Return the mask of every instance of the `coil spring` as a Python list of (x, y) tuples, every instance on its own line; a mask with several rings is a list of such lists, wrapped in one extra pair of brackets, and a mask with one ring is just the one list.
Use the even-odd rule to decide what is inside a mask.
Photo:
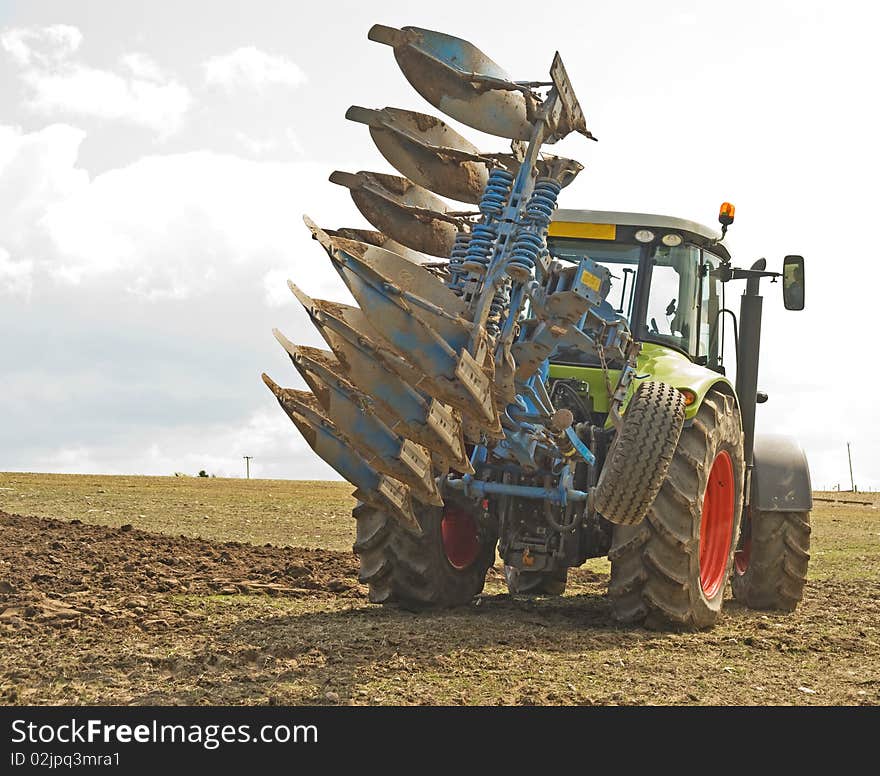
[(514, 179), (512, 174), (506, 170), (497, 168), (490, 171), (485, 189), (479, 204), (480, 212), (487, 217), (491, 216), (500, 217), (510, 195)]
[(469, 243), (471, 239), (471, 234), (460, 230), (456, 235), (453, 247), (450, 253), (449, 263), (450, 277), (447, 286), (457, 294), (461, 296), (462, 290), (462, 283), (466, 272), (462, 266), (466, 256)]
[(510, 300), (510, 289), (509, 284), (504, 284), (497, 289), (492, 300), (486, 322), (486, 330), (489, 335), (495, 337), (500, 333), (500, 326), (503, 314), (509, 308)]
[(492, 250), (497, 238), (497, 229), (492, 222), (502, 215), (513, 185), (513, 174), (503, 169), (492, 169), (489, 174), (488, 180), (479, 204), (479, 209), (483, 216), (483, 222), (473, 228), (472, 235), (462, 269), (484, 275), (488, 267)]
[(555, 210), (558, 196), (561, 190), (561, 185), (556, 181), (550, 178), (537, 178), (534, 189), (526, 208), (526, 217), (538, 227), (546, 229), (549, 224), (554, 210)]
[(523, 281), (531, 277), (539, 258), (545, 249), (545, 234), (550, 222), (561, 186), (558, 182), (550, 178), (543, 177), (537, 179), (531, 196), (526, 206), (525, 214), (528, 225), (517, 234), (506, 268), (506, 273), (515, 280)]
[(483, 274), (488, 266), (491, 252), (497, 236), (497, 232), (494, 226), (485, 224), (480, 224), (474, 227), (467, 249), (466, 255), (462, 264), (462, 269)]

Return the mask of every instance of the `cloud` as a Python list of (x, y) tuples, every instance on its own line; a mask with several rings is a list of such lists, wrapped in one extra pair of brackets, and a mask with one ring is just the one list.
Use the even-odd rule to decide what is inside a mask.
[(42, 67), (49, 67), (67, 58), (78, 50), (82, 41), (82, 35), (78, 28), (67, 25), (60, 24), (41, 28), (12, 28), (4, 30), (0, 36), (0, 45), (12, 58), (20, 66), (38, 65)]
[(32, 275), (33, 271), (33, 262), (28, 260), (14, 262), (6, 250), (0, 247), (0, 296), (4, 295), (30, 297), (33, 285)]
[(305, 74), (297, 64), (283, 56), (269, 54), (253, 46), (239, 48), (227, 54), (211, 57), (202, 64), (206, 83), (212, 86), (218, 86), (230, 91), (238, 87), (261, 89), (272, 86), (297, 87), (305, 83), (307, 79)]
[(88, 173), (76, 167), (77, 154), (85, 133), (75, 127), (57, 124), (33, 133), (24, 133), (18, 127), (0, 126), (0, 294), (29, 298), (33, 289), (37, 267), (55, 252), (49, 236), (40, 225), (50, 207), (75, 195), (88, 186)]
[[(146, 157), (127, 166), (98, 175), (76, 195), (50, 205), (41, 223), (51, 239), (57, 257), (50, 270), (56, 279), (75, 284), (108, 275), (125, 278), (124, 291), (148, 299), (184, 299), (207, 296), (231, 282), (231, 276), (249, 275), (258, 287), (262, 273), (294, 258), (297, 245), (308, 244), (308, 234), (297, 215), (315, 204), (310, 191), (327, 191), (325, 168), (314, 164), (259, 162), (207, 151)], [(315, 278), (336, 279), (328, 264)]]
[(88, 66), (72, 58), (80, 46), (83, 37), (77, 28), (63, 25), (41, 28), (11, 28), (0, 34), (0, 44), (21, 69), (20, 78), (27, 88), (26, 106), (31, 110), (46, 115), (62, 113), (111, 121), (118, 121), (149, 128), (164, 138), (178, 131), (192, 102), (189, 90), (179, 82), (163, 74), (156, 64), (144, 54), (134, 53), (121, 57), (124, 74)]
[[(279, 305), (287, 293), (280, 268), (299, 261), (310, 261), (308, 280), (313, 293), (335, 292), (339, 280), (300, 220), (306, 211), (319, 220), (354, 209), (345, 193), (326, 183), (326, 167), (313, 163), (260, 161), (207, 151), (150, 156), (92, 177), (77, 165), (79, 149), (87, 133), (78, 128), (58, 123), (32, 133), (0, 124), (0, 246), (5, 286), (22, 295), (31, 281), (67, 285), (113, 283), (119, 293), (147, 300), (181, 300), (209, 296), (221, 289), (238, 288), (241, 282), (249, 283), (258, 297)], [(283, 290), (269, 293), (262, 278), (274, 270)]]
[(165, 75), (157, 63), (148, 56), (137, 52), (124, 55), (119, 59), (122, 66), (129, 70), (134, 76), (152, 81), (161, 81), (165, 79)]
[(92, 177), (80, 164), (77, 153), (87, 133), (65, 124), (30, 133), (0, 125), (0, 329), (17, 332), (4, 344), (0, 373), (5, 412), (0, 427), (0, 470), (36, 470), (156, 473), (206, 470), (219, 474), (240, 474), (242, 454), (254, 455), (257, 476), (333, 477), (332, 471), (312, 454), (259, 378), (265, 370), (283, 385), (303, 386), (270, 332), (276, 326), (297, 342), (319, 346), (322, 341), (299, 305), (288, 303), (287, 276), (318, 298), (348, 299), (342, 282), (299, 218), (304, 211), (332, 227), (341, 212), (356, 213), (346, 192), (326, 183), (327, 168), (307, 162), (268, 162), (209, 152), (154, 155)]
[(244, 477), (243, 454), (252, 455), (251, 476), (263, 478), (341, 479), (335, 471), (315, 456), (278, 407), (269, 406), (252, 413), (231, 427), (227, 424), (209, 424), (197, 426), (185, 423), (150, 433), (144, 433), (123, 443), (113, 440), (97, 444), (72, 444), (51, 448), (35, 456), (29, 463), (29, 470), (63, 473), (84, 473), (168, 475), (178, 472), (194, 475), (201, 469), (218, 476)]

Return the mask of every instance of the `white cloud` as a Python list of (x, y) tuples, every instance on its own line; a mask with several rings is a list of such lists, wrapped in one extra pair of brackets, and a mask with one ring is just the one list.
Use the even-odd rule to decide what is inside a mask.
[(272, 138), (264, 139), (255, 138), (241, 131), (235, 131), (233, 134), (237, 141), (251, 154), (255, 156), (261, 156), (267, 153), (274, 151), (278, 148), (278, 141)]
[[(349, 212), (355, 225), (362, 223), (345, 192), (326, 183), (326, 167), (308, 162), (268, 162), (205, 151), (148, 157), (92, 177), (76, 163), (86, 132), (60, 123), (29, 134), (0, 124), (0, 246), (6, 285), (24, 293), (26, 279), (37, 273), (64, 284), (112, 281), (120, 292), (155, 301), (206, 296), (246, 280), (258, 295), (276, 306), (287, 296), (286, 277), (298, 278), (315, 294), (338, 294), (338, 277), (300, 220), (305, 212), (329, 226), (338, 226), (338, 213)], [(263, 277), (272, 270), (280, 288), (269, 295)], [(295, 269), (298, 262), (309, 262), (306, 278)]]
[(192, 102), (189, 90), (179, 82), (163, 74), (156, 64), (146, 55), (135, 53), (122, 57), (121, 62), (127, 72), (123, 74), (88, 66), (71, 58), (79, 48), (83, 36), (77, 28), (58, 25), (44, 28), (14, 28), (6, 30), (0, 37), (0, 44), (22, 69), (20, 77), (28, 89), (27, 108), (46, 115), (62, 113), (128, 123), (152, 129), (164, 138), (178, 130)]
[(307, 79), (305, 74), (297, 64), (283, 56), (269, 54), (253, 46), (239, 48), (227, 54), (212, 57), (203, 63), (205, 80), (209, 85), (222, 87), (229, 90), (239, 87), (260, 89), (270, 86), (284, 86), (294, 88), (304, 84)]
[(72, 444), (49, 450), (28, 462), (28, 470), (64, 473), (86, 473), (168, 475), (178, 472), (194, 475), (201, 469), (218, 476), (241, 477), (245, 474), (241, 455), (252, 455), (251, 475), (260, 478), (341, 479), (335, 471), (312, 453), (305, 441), (273, 401), (263, 409), (257, 410), (234, 425), (222, 424), (195, 427), (185, 423), (151, 432), (122, 444), (115, 442), (94, 445)]
[(287, 281), (291, 273), (286, 269), (274, 269), (264, 274), (263, 278), (264, 294), (265, 301), (268, 306), (274, 308), (283, 306), (292, 302), (294, 298), (287, 285)]
[[(125, 290), (147, 299), (181, 299), (209, 294), (230, 282), (230, 275), (250, 274), (257, 288), (263, 272), (295, 259), (296, 245), (309, 245), (308, 233), (296, 214), (321, 203), (310, 201), (311, 191), (333, 194), (326, 182), (326, 169), (315, 164), (259, 162), (203, 151), (186, 154), (146, 157), (126, 167), (101, 174), (74, 196), (51, 205), (42, 222), (54, 245), (57, 258), (51, 270), (56, 279), (74, 283), (112, 274), (125, 278)], [(335, 282), (335, 275), (327, 262), (314, 279)]]
[(0, 246), (0, 295), (19, 296), (29, 299), (33, 286), (33, 262), (29, 260), (19, 261), (13, 261), (8, 251)]
[(153, 81), (161, 81), (165, 79), (164, 73), (155, 61), (147, 55), (136, 52), (124, 55), (120, 59), (120, 63), (135, 76), (141, 78)]
[(86, 133), (70, 125), (55, 124), (33, 133), (24, 133), (18, 127), (0, 126), (0, 249), (6, 257), (4, 273), (8, 287), (13, 286), (19, 294), (28, 289), (25, 278), (31, 276), (38, 260), (44, 259), (54, 251), (50, 241), (40, 225), (50, 207), (75, 195), (88, 186), (88, 173), (76, 167), (78, 151)]
[(298, 136), (294, 130), (288, 127), (285, 132), (285, 137), (288, 143), (297, 154), (304, 154), (305, 150)]
[(0, 36), (0, 46), (21, 66), (36, 65), (48, 67), (70, 56), (78, 50), (82, 41), (82, 35), (78, 28), (67, 25), (59, 24), (41, 28), (11, 28), (4, 30)]

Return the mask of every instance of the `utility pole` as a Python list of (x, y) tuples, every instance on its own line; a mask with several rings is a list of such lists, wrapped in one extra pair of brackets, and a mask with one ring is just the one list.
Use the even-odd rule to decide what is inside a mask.
[(851, 443), (847, 442), (847, 447), (849, 463), (849, 467), (851, 479), (851, 486), (852, 492), (856, 492), (853, 475), (851, 453), (850, 444)]
[(254, 457), (252, 456), (246, 456), (248, 455), (242, 457), (246, 460), (246, 476), (248, 480), (250, 477), (249, 472), (249, 468), (250, 460)]

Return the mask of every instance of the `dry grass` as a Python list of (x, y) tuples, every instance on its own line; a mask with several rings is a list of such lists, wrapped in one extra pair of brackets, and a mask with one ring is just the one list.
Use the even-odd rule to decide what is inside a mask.
[(12, 513), (55, 517), (117, 527), (127, 523), (147, 531), (217, 540), (350, 550), (354, 536), (351, 510), (355, 504), (351, 486), (342, 482), (208, 478), (0, 473), (0, 509)]
[[(176, 589), (148, 594), (147, 611), (188, 623), (183, 630), (127, 620), (114, 626), (84, 624), (0, 632), (0, 690), (9, 701), (35, 703), (385, 703), (498, 704), (659, 703), (880, 704), (880, 511), (873, 495), (822, 494), (841, 501), (872, 500), (871, 505), (816, 501), (810, 578), (803, 607), (791, 615), (748, 611), (729, 599), (721, 622), (711, 632), (657, 633), (615, 625), (604, 599), (608, 562), (601, 558), (574, 572), (566, 595), (555, 600), (507, 597), (498, 568), (490, 571), (485, 594), (477, 605), (454, 611), (418, 615), (369, 605), (357, 584), (344, 596), (325, 589), (304, 595), (220, 594)], [(19, 514), (38, 514), (108, 526), (130, 525), (158, 533), (263, 544), (317, 546), (343, 551), (334, 563), (346, 563), (354, 533), (348, 486), (336, 483), (12, 474), (0, 474), (0, 509)], [(8, 568), (15, 569), (16, 557), (30, 553), (29, 563), (82, 564), (75, 538), (62, 542), (69, 550), (42, 549), (50, 537), (32, 536), (33, 548), (5, 546)], [(96, 606), (109, 595), (87, 577), (82, 584)], [(180, 552), (198, 558), (206, 550), (180, 539)], [(267, 575), (277, 548), (262, 550)], [(246, 550), (227, 545), (219, 549), (237, 559)], [(123, 534), (87, 545), (97, 552)], [(187, 570), (176, 567), (185, 586)]]

